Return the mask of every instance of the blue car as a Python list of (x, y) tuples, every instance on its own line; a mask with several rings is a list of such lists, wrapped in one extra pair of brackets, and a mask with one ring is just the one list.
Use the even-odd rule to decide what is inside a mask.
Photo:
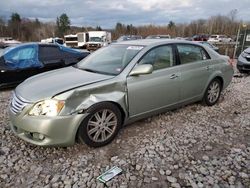
[(14, 47), (10, 47), (3, 50), (2, 54), (0, 54), (0, 88), (12, 87), (15, 86), (31, 76), (47, 71), (73, 65), (75, 64), (87, 56), (90, 52), (83, 52), (60, 45), (56, 44), (32, 43), (25, 43), (27, 44), (22, 44)]

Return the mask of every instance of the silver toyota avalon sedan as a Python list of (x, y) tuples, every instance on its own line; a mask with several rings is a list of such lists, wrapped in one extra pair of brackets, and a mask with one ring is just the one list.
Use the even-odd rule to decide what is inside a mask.
[(209, 106), (216, 104), (223, 89), (227, 87), (231, 81), (233, 73), (233, 69), (228, 57), (220, 55), (213, 50), (197, 43), (185, 41), (158, 39), (146, 39), (114, 43), (98, 50), (74, 66), (37, 75), (26, 80), (15, 89), (10, 107), (11, 128), (16, 135), (22, 139), (35, 145), (48, 146), (54, 145), (67, 146), (72, 145), (77, 140), (93, 147), (103, 146), (111, 142), (115, 137), (122, 126), (137, 120), (194, 102), (200, 101)]

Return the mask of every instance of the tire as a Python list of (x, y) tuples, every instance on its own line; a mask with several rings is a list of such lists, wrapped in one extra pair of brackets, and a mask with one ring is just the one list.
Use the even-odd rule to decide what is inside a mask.
[(115, 105), (111, 103), (107, 102), (103, 102), (92, 106), (85, 112), (90, 114), (85, 118), (84, 119), (80, 125), (77, 133), (77, 137), (80, 142), (92, 147), (100, 147), (106, 145), (112, 141), (115, 138), (119, 131), (122, 125), (122, 118), (121, 113), (118, 107)]
[(211, 106), (217, 103), (220, 97), (221, 92), (222, 88), (222, 84), (220, 80), (217, 78), (216, 78), (212, 80), (209, 84), (207, 88), (202, 101), (204, 105)]

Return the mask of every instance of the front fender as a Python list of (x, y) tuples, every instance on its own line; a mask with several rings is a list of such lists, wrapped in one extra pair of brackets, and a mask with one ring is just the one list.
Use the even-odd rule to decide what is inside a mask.
[(127, 118), (128, 112), (126, 85), (125, 83), (115, 82), (117, 83), (100, 84), (85, 86), (84, 87), (75, 89), (59, 95), (54, 98), (61, 100), (65, 100), (65, 106), (60, 115), (66, 115), (83, 113), (90, 107), (95, 104), (102, 102), (111, 102), (116, 104), (120, 106)]
[(84, 111), (93, 105), (98, 103), (105, 102), (111, 102), (119, 105), (123, 110), (125, 112), (127, 111), (126, 104), (126, 93), (118, 91), (112, 91), (114, 92), (102, 93), (93, 93), (91, 94), (81, 102), (81, 104), (77, 107), (76, 112), (79, 112), (84, 113)]

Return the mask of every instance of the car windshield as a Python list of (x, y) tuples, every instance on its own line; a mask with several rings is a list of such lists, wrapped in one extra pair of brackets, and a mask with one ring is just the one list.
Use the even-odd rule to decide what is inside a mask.
[(77, 67), (84, 70), (97, 73), (112, 75), (117, 75), (123, 71), (123, 70), (127, 65), (138, 53), (143, 47), (144, 46), (126, 45), (110, 45), (102, 48), (90, 55), (86, 58), (81, 61), (77, 64)]
[(93, 42), (102, 42), (102, 39), (99, 37), (90, 37), (90, 41)]
[(11, 47), (3, 48), (5, 49), (0, 49), (0, 56), (4, 55), (12, 49), (14, 48), (12, 45)]
[(25, 45), (20, 45), (15, 47), (7, 48), (3, 55), (5, 62), (6, 65), (11, 68), (16, 69), (23, 69), (33, 67), (42, 67), (43, 65), (38, 59), (38, 45), (34, 44), (29, 44)]

